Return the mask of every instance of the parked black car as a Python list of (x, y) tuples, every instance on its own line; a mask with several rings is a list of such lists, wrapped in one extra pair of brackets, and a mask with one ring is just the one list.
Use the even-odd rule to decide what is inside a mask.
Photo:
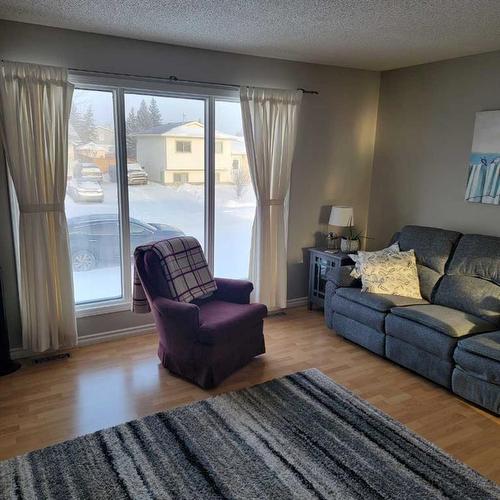
[[(120, 262), (120, 232), (118, 216), (114, 214), (97, 214), (69, 218), (68, 227), (72, 258), (73, 271), (89, 271), (97, 267), (116, 264)], [(146, 223), (130, 217), (130, 225), (131, 255), (136, 247), (150, 242), (172, 237), (185, 235), (180, 229), (166, 224)]]

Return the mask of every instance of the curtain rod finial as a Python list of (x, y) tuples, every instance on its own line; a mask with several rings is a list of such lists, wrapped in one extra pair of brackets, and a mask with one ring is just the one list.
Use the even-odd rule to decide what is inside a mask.
[(302, 88), (297, 88), (298, 91), (302, 91), (305, 94), (319, 95), (319, 92), (315, 90), (309, 90)]

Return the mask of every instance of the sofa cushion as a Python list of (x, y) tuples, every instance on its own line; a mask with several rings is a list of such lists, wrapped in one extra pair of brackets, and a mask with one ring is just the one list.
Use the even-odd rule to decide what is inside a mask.
[(391, 309), (391, 313), (438, 331), (451, 337), (460, 337), (471, 334), (492, 331), (496, 329), (495, 325), (478, 317), (459, 310), (446, 307), (439, 305), (429, 304), (427, 305), (419, 305), (404, 307), (396, 307)]
[(434, 290), (439, 281), (442, 276), (442, 274), (428, 267), (421, 265), (417, 263), (417, 269), (419, 280), (419, 284), (421, 296), (429, 301), (431, 301)]
[(452, 389), (454, 393), (487, 409), (498, 415), (500, 414), (500, 386), (477, 378), (477, 376), (470, 374), (457, 365), (453, 371), (452, 380)]
[(388, 312), (392, 307), (403, 306), (422, 304), (429, 304), (425, 299), (417, 299), (396, 295), (378, 294), (367, 292), (363, 292), (359, 289), (355, 288), (338, 288), (336, 294), (344, 298), (370, 308), (382, 312)]
[(358, 322), (363, 324), (379, 332), (384, 333), (384, 325), (386, 313), (367, 307), (343, 297), (338, 294), (335, 294), (332, 300), (332, 309), (334, 313), (339, 313), (348, 318), (353, 318)]
[[(492, 331), (494, 332), (485, 333), (461, 340), (458, 345), (460, 349), (473, 353), (477, 355), (489, 358), (500, 363), (500, 335), (500, 331)], [(498, 366), (499, 378), (500, 376), (500, 364)]]
[(499, 385), (500, 385), (500, 362), (487, 357), (480, 356), (457, 347), (454, 354), (454, 358), (456, 365), (466, 372), (482, 380)]
[(202, 343), (212, 345), (222, 342), (227, 342), (238, 335), (238, 330), (246, 328), (250, 324), (258, 324), (267, 316), (267, 308), (261, 304), (239, 304), (216, 300), (210, 300), (200, 305), (199, 318), (200, 327), (198, 334), (198, 340)]
[(461, 233), (431, 227), (417, 226), (413, 226), (409, 225), (404, 227), (401, 231), (399, 238), (399, 243), (401, 251), (406, 251), (414, 248), (418, 264), (432, 269), (441, 274), (443, 274), (450, 255), (461, 235)]
[(406, 251), (411, 249), (415, 249), (420, 285), (420, 291), (423, 298), (431, 300), (433, 291), (435, 286), (445, 271), (446, 265), (452, 252), (461, 236), (458, 232), (429, 227), (408, 225), (401, 230), (399, 237), (399, 243), (401, 251)]
[(448, 274), (472, 276), (485, 279), (493, 282), (500, 286), (500, 237), (481, 235), (469, 234), (463, 236), (460, 240), (457, 246), (449, 266)]
[(385, 325), (386, 336), (397, 338), (409, 344), (422, 351), (424, 351), (446, 361), (451, 363), (453, 358), (453, 353), (456, 347), (458, 339), (447, 335), (427, 326), (391, 313), (386, 316)]
[(439, 384), (449, 388), (451, 384), (451, 376), (453, 369), (453, 364), (451, 360), (445, 360), (404, 341), (390, 336), (386, 336), (385, 352), (387, 358), (430, 379)]
[(434, 303), (459, 309), (474, 315), (479, 316), (500, 326), (500, 237), (476, 235), (465, 235), (459, 242), (448, 269), (447, 274), (442, 280), (435, 294)]
[(479, 317), (491, 322), (500, 327), (500, 286), (486, 280), (467, 276), (447, 275), (442, 278), (435, 295), (433, 303), (461, 310)]
[(373, 329), (368, 326), (353, 319), (345, 316), (337, 312), (335, 312), (333, 316), (333, 326), (336, 333), (351, 341), (364, 347), (377, 354), (383, 356), (385, 349), (385, 335), (382, 333)]

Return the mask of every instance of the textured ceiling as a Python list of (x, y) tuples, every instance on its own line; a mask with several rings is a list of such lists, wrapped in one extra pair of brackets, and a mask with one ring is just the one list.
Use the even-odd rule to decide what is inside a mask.
[(376, 70), (383, 70), (500, 49), (500, 0), (224, 0), (24, 0), (0, 0), (0, 18), (18, 21), (174, 44), (299, 61), (321, 63)]

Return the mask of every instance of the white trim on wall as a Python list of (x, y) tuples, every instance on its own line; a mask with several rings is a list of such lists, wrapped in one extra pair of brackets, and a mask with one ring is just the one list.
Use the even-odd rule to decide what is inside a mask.
[[(90, 345), (119, 339), (128, 337), (154, 333), (156, 328), (154, 323), (147, 324), (138, 326), (106, 331), (79, 337), (77, 347)], [(11, 358), (14, 359), (30, 358), (32, 357), (48, 355), (48, 353), (33, 353), (24, 349), (21, 347), (15, 347), (10, 349)], [(300, 297), (298, 298), (287, 300), (287, 308), (305, 307), (308, 301), (308, 297)]]
[[(143, 325), (133, 327), (129, 327), (121, 329), (106, 331), (79, 337), (77, 347), (89, 345), (115, 340), (122, 338), (147, 334), (155, 332), (155, 326), (154, 323)], [(40, 356), (41, 357), (50, 355), (53, 352), (41, 353), (36, 353), (26, 350), (21, 347), (15, 347), (10, 349), (11, 359), (18, 359), (36, 357)], [(66, 351), (65, 349), (60, 349), (61, 352)]]
[(154, 323), (149, 324), (102, 332), (79, 337), (78, 342), (78, 346), (84, 346), (118, 339), (126, 337), (142, 335), (156, 332)]
[(287, 300), (287, 308), (294, 308), (306, 306), (308, 302), (308, 297), (306, 296), (292, 299)]

